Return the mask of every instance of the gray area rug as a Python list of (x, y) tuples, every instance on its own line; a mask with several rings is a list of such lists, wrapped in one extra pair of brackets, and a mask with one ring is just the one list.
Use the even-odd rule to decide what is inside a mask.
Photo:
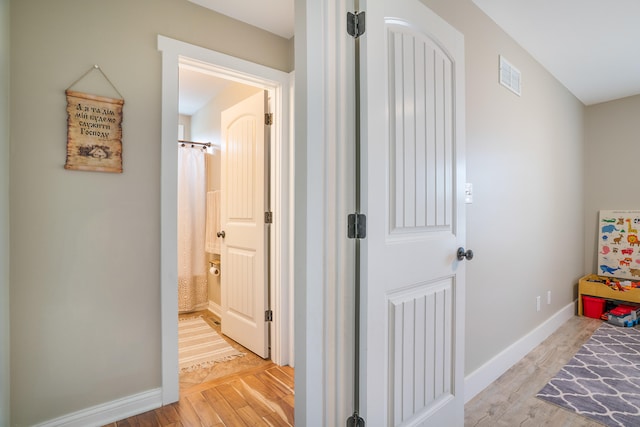
[(608, 426), (640, 426), (640, 329), (619, 327), (603, 323), (577, 353), (536, 396), (541, 399)]

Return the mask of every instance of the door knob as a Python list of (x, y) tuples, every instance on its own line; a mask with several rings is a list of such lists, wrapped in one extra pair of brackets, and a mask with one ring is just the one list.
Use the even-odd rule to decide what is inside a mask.
[(219, 231), (221, 232), (217, 232), (217, 237), (225, 238), (225, 231)]
[(459, 247), (457, 251), (457, 258), (460, 262), (461, 261), (465, 259), (469, 260), (473, 259), (474, 254), (472, 250), (466, 250), (462, 247)]

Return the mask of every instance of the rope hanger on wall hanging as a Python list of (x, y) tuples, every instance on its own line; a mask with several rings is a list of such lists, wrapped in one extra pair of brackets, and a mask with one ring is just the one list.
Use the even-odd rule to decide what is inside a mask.
[(85, 73), (76, 80), (65, 90), (69, 90), (83, 79), (90, 73), (95, 70), (98, 70), (105, 79), (122, 99), (124, 98), (122, 95), (100, 67), (98, 64), (94, 64), (93, 66), (88, 69)]

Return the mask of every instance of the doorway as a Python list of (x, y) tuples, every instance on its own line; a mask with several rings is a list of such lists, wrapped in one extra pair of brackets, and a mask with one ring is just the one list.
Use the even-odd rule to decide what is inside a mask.
[[(197, 311), (196, 296), (203, 300), (205, 309), (216, 315), (223, 335), (264, 359), (270, 359), (269, 326), (265, 315), (270, 308), (269, 289), (274, 284), (269, 281), (271, 224), (267, 215), (271, 216), (269, 197), (271, 193), (269, 159), (271, 135), (275, 128), (271, 121), (266, 120), (273, 108), (273, 91), (215, 76), (183, 59), (179, 69), (179, 102), (180, 126), (178, 134), (179, 156), (183, 161), (179, 166), (179, 252), (178, 256), (179, 276), (179, 309), (181, 313)], [(196, 280), (200, 276), (194, 271), (199, 265), (204, 273), (202, 283)], [(194, 240), (201, 244), (184, 246)], [(204, 268), (207, 261), (212, 268)], [(192, 287), (201, 292), (190, 292)], [(181, 346), (181, 354), (187, 350)], [(194, 159), (185, 165), (185, 160)], [(195, 192), (191, 198), (185, 196)]]
[(180, 67), (189, 67), (208, 75), (268, 91), (273, 99), (273, 128), (270, 155), (270, 165), (272, 172), (272, 182), (269, 196), (273, 213), (271, 238), (269, 242), (270, 258), (269, 280), (272, 284), (268, 297), (271, 301), (272, 319), (268, 327), (271, 338), (271, 360), (278, 365), (293, 365), (293, 330), (292, 323), (293, 307), (291, 303), (293, 292), (291, 280), (292, 263), (291, 244), (293, 224), (293, 198), (289, 190), (293, 169), (291, 163), (290, 116), (290, 75), (286, 73), (206, 49), (158, 35), (158, 48), (162, 52), (163, 66), (161, 209), (161, 268), (162, 370), (163, 374), (162, 395), (164, 405), (178, 400), (177, 314), (177, 218), (175, 212), (177, 197), (177, 155), (176, 132), (178, 128), (178, 109), (179, 93), (178, 80)]

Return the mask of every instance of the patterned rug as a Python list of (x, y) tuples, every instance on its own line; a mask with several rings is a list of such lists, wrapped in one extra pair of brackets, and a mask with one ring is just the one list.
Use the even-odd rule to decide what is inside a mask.
[(181, 372), (188, 372), (200, 368), (210, 367), (215, 363), (232, 359), (245, 355), (232, 347), (201, 317), (178, 320), (179, 367)]
[(640, 329), (619, 327), (603, 323), (577, 353), (536, 396), (541, 399), (608, 426), (640, 426)]

